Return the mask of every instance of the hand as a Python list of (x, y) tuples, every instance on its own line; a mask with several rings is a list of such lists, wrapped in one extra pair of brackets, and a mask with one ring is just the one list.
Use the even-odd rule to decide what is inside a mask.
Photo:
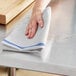
[(26, 29), (25, 35), (29, 38), (33, 38), (35, 35), (39, 26), (42, 28), (44, 24), (41, 11), (39, 10), (34, 10), (31, 17), (30, 21)]

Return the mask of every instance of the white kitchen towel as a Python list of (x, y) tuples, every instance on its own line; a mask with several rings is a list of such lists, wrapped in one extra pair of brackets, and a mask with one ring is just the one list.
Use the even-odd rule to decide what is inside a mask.
[(2, 41), (3, 44), (12, 48), (17, 49), (16, 51), (19, 50), (17, 51), (21, 51), (25, 52), (31, 50), (44, 48), (46, 44), (49, 30), (50, 26), (51, 16), (51, 7), (48, 7), (44, 10), (43, 14), (44, 26), (43, 28), (38, 27), (37, 33), (36, 34), (32, 39), (28, 39), (25, 35), (25, 30), (29, 22), (31, 16), (32, 10), (28, 11), (28, 13), (16, 23), (15, 22), (15, 26), (11, 33)]

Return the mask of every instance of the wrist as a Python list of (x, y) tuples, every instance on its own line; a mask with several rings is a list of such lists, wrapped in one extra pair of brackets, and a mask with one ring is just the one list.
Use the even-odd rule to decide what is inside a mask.
[(42, 13), (43, 12), (41, 7), (39, 6), (34, 6), (33, 11), (37, 12), (41, 12)]

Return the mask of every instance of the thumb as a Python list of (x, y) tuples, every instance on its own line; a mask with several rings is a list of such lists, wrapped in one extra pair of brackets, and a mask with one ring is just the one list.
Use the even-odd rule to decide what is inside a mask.
[(44, 23), (42, 15), (39, 15), (37, 19), (38, 25), (42, 28), (44, 25)]

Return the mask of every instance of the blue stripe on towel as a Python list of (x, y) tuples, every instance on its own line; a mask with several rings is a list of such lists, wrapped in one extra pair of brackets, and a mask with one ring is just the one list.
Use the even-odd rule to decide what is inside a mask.
[(44, 43), (40, 43), (33, 45), (25, 47), (20, 46), (9, 41), (5, 39), (3, 41), (11, 45), (19, 48), (22, 49), (28, 48), (36, 46), (44, 46), (45, 44)]

